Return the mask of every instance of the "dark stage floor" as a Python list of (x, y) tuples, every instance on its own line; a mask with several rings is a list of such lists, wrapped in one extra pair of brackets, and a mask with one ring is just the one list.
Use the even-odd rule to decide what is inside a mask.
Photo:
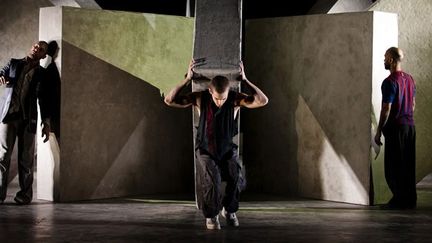
[(224, 227), (226, 223), (222, 220), (222, 231), (210, 231), (205, 229), (204, 220), (200, 212), (196, 210), (194, 202), (190, 200), (178, 201), (159, 199), (150, 200), (143, 197), (103, 200), (87, 202), (55, 204), (37, 200), (32, 205), (18, 206), (12, 202), (15, 190), (12, 185), (5, 205), (0, 205), (0, 242), (166, 242), (362, 242), (432, 242), (432, 189), (429, 184), (423, 184), (418, 187), (419, 201), (417, 210), (396, 211), (392, 210), (380, 210), (377, 206), (371, 207), (315, 200), (293, 199), (270, 201), (263, 201), (259, 199), (269, 199), (269, 195), (256, 195), (244, 198), (238, 216), (240, 220), (240, 228)]

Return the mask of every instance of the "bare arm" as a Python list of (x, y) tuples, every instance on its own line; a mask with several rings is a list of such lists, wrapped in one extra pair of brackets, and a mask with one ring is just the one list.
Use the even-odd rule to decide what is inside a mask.
[(184, 108), (192, 105), (196, 105), (197, 104), (196, 100), (198, 95), (200, 94), (196, 93), (191, 93), (184, 95), (180, 95), (180, 91), (190, 83), (192, 79), (193, 73), (193, 68), (195, 64), (195, 60), (191, 60), (186, 77), (167, 94), (164, 100), (165, 103), (169, 106), (180, 108)]
[(180, 91), (191, 82), (186, 78), (179, 84), (174, 87), (167, 95), (164, 100), (165, 103), (169, 106), (181, 108), (184, 108), (194, 104), (195, 102), (193, 93), (185, 95), (179, 95)]
[(248, 80), (245, 74), (244, 69), (243, 63), (241, 62), (240, 64), (242, 80), (250, 89), (253, 93), (250, 95), (243, 94), (239, 96), (238, 103), (241, 107), (242, 106), (249, 108), (258, 108), (264, 106), (268, 103), (268, 99), (266, 95), (256, 86)]
[(390, 112), (392, 103), (382, 103), (382, 105), (379, 122), (378, 124), (377, 131), (375, 137), (375, 143), (379, 145), (382, 145), (381, 138), (382, 133), (382, 129), (386, 123), (388, 119)]

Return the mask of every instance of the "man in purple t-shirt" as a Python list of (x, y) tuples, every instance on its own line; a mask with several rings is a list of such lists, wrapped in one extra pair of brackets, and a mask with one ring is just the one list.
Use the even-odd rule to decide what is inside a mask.
[(378, 145), (382, 145), (381, 140), (382, 133), (385, 138), (384, 162), (385, 166), (385, 177), (388, 185), (393, 195), (392, 199), (382, 208), (389, 209), (411, 209), (416, 207), (417, 196), (416, 191), (415, 162), (415, 146), (416, 134), (413, 116), (415, 105), (415, 82), (412, 76), (402, 71), (401, 66), (401, 62), (403, 58), (403, 53), (401, 49), (395, 47), (391, 47), (386, 51), (384, 63), (386, 69), (390, 71), (390, 75), (384, 80), (381, 87), (382, 93), (382, 106), (375, 141)]

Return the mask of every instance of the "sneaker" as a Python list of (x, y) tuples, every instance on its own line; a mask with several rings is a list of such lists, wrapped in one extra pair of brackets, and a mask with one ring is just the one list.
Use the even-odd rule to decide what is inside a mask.
[(17, 195), (14, 199), (14, 202), (15, 200), (16, 204), (21, 205), (26, 205), (31, 203), (31, 199), (27, 199), (29, 198), (23, 196)]
[(228, 213), (223, 207), (222, 214), (222, 215), (226, 220), (227, 225), (235, 227), (238, 227), (239, 225), (239, 221), (236, 215), (236, 213)]
[(206, 225), (207, 229), (212, 230), (216, 230), (214, 229), (220, 230), (221, 228), (219, 220), (219, 218), (220, 217), (216, 216), (212, 218), (206, 218)]

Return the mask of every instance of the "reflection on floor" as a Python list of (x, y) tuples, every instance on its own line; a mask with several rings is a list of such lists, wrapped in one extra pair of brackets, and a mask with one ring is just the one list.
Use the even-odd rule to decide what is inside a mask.
[(381, 210), (377, 207), (369, 207), (324, 201), (299, 199), (284, 199), (261, 195), (246, 195), (242, 199), (241, 208), (238, 214), (240, 221), (240, 228), (224, 227), (226, 222), (222, 221), (222, 231), (210, 231), (205, 229), (204, 220), (200, 212), (196, 210), (194, 202), (187, 197), (183, 200), (169, 200), (163, 197), (135, 197), (74, 203), (55, 204), (38, 200), (27, 206), (18, 206), (13, 203), (13, 196), (17, 188), (16, 180), (11, 183), (7, 199), (4, 205), (0, 205), (0, 242), (199, 242), (396, 242), (430, 242), (432, 235), (432, 190), (431, 183), (422, 183), (418, 190), (419, 201), (417, 210), (397, 211)]

